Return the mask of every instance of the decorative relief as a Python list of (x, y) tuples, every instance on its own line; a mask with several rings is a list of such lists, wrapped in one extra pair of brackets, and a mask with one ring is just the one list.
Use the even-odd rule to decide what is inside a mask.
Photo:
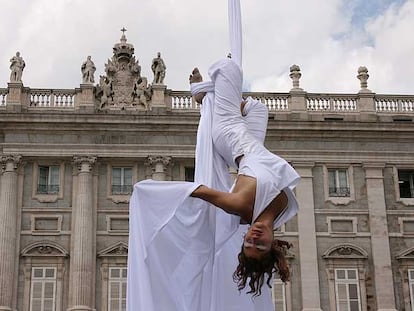
[(127, 256), (128, 254), (128, 245), (124, 242), (121, 241), (104, 249), (98, 253), (98, 256), (101, 257), (112, 257)]
[(68, 257), (68, 253), (63, 247), (56, 243), (51, 241), (41, 241), (29, 245), (26, 247), (21, 251), (21, 255), (25, 257), (32, 256), (38, 256), (43, 257), (41, 256)]
[(94, 164), (95, 164), (97, 160), (97, 156), (74, 156), (73, 159), (73, 163), (79, 167), (77, 168), (81, 171), (85, 171), (89, 172), (92, 168)]
[(358, 246), (351, 244), (339, 244), (341, 245), (336, 245), (332, 247), (325, 252), (322, 257), (325, 259), (338, 259), (342, 258), (349, 259), (364, 259), (368, 258), (368, 254), (365, 250)]
[(105, 75), (100, 76), (100, 81), (96, 88), (96, 98), (98, 102), (98, 110), (108, 110), (137, 109), (138, 106), (142, 106), (146, 110), (152, 110), (149, 104), (152, 94), (152, 88), (147, 82), (147, 78), (141, 76), (141, 67), (138, 60), (133, 56), (134, 52), (134, 48), (132, 44), (128, 43), (125, 34), (126, 29), (123, 27), (120, 43), (115, 44), (113, 48), (113, 57), (109, 59), (105, 65)]
[(155, 173), (157, 170), (157, 169), (161, 169), (161, 165), (163, 170), (164, 170), (164, 172), (169, 165), (172, 166), (173, 164), (172, 157), (168, 156), (153, 155), (149, 155), (147, 158), (147, 162), (146, 160), (145, 165), (152, 167), (152, 169)]
[[(3, 155), (1, 156), (0, 157), (0, 162), (2, 170), (8, 170), (10, 171), (12, 167), (15, 171), (20, 163), (21, 163), (22, 157), (21, 155)], [(12, 166), (7, 166), (8, 162), (12, 164)]]

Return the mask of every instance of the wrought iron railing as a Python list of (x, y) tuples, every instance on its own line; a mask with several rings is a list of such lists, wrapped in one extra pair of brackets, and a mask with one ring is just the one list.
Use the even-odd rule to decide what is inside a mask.
[(59, 185), (50, 185), (38, 184), (37, 189), (37, 193), (40, 194), (54, 194), (59, 193), (59, 189), (60, 189)]
[(112, 185), (112, 194), (131, 194), (132, 192), (132, 185)]
[(332, 197), (349, 197), (350, 195), (350, 188), (348, 187), (329, 187), (329, 196)]

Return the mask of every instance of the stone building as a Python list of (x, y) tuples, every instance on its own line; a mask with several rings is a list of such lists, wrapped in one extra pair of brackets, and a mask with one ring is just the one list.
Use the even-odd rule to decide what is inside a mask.
[[(1, 172), (0, 195), (0, 311), (13, 310), (25, 311), (52, 310), (90, 311), (125, 310), (126, 270), (128, 247), (128, 204), (132, 186), (137, 181), (147, 178), (162, 180), (191, 180), (193, 175), (195, 138), (199, 114), (189, 92), (172, 90), (163, 84), (148, 85), (134, 56), (134, 48), (123, 35), (97, 84), (93, 83), (94, 66), (91, 57), (82, 65), (85, 83), (74, 89), (34, 89), (24, 86), (20, 78), (0, 90), (0, 154)], [(274, 298), (279, 310), (389, 310), (413, 310), (414, 290), (414, 96), (376, 94), (367, 88), (368, 73), (365, 67), (359, 68), (360, 90), (353, 94), (322, 94), (308, 93), (299, 87), (300, 67), (291, 66), (293, 88), (287, 93), (255, 93), (247, 94), (259, 99), (269, 108), (270, 114), (266, 144), (269, 149), (287, 159), (303, 177), (296, 191), (300, 207), (299, 215), (274, 234), (293, 243), (289, 256), (293, 279), (285, 285), (275, 279)], [(349, 81), (357, 85), (357, 80), (351, 77)]]

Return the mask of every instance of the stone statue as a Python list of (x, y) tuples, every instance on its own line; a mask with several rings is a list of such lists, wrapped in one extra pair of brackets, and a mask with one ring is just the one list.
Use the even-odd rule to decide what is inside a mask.
[(11, 69), (10, 82), (22, 82), (22, 76), (23, 70), (25, 67), (25, 63), (23, 59), (20, 55), (20, 52), (16, 52), (16, 55), (11, 58), (10, 61), (11, 62), (10, 69)]
[(154, 74), (154, 79), (153, 84), (163, 84), (164, 79), (165, 77), (166, 67), (164, 62), (162, 58), (161, 59), (161, 54), (159, 51), (157, 54), (157, 58), (155, 58), (153, 59), (151, 68)]
[(106, 103), (107, 105), (109, 101), (109, 97), (111, 97), (113, 92), (112, 89), (112, 81), (108, 78), (104, 76), (101, 75), (100, 78), (99, 88), (99, 92), (102, 92), (102, 95), (100, 101), (100, 109), (102, 109)]
[(151, 85), (148, 85), (146, 76), (141, 79), (137, 80), (134, 84), (134, 88), (132, 94), (132, 95), (134, 102), (137, 98), (139, 104), (142, 104), (145, 108), (146, 111), (151, 110), (151, 106), (149, 105), (149, 101), (151, 98), (151, 93), (152, 89)]
[(82, 63), (81, 69), (83, 81), (83, 84), (91, 84), (95, 82), (94, 78), (94, 74), (96, 70), (96, 69), (95, 65), (91, 59), (91, 56), (88, 56), (86, 61)]

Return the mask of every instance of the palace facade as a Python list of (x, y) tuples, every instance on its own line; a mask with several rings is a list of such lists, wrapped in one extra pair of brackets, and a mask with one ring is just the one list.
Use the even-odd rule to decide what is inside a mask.
[[(123, 35), (97, 84), (94, 83), (94, 65), (90, 57), (82, 66), (83, 83), (75, 89), (34, 89), (24, 86), (16, 73), (6, 88), (0, 88), (0, 154), (1, 172), (0, 195), (0, 311), (125, 310), (128, 240), (128, 205), (133, 183), (146, 178), (161, 180), (193, 180), (194, 154), (199, 111), (189, 92), (168, 89), (162, 82), (166, 72), (157, 71), (158, 78), (152, 82), (141, 76), (141, 68), (134, 56), (134, 48)], [(292, 89), (285, 93), (245, 93), (260, 100), (270, 111), (266, 145), (268, 149), (287, 159), (303, 177), (296, 191), (300, 207), (299, 214), (274, 234), (295, 245), (288, 253), (293, 279), (285, 285), (276, 279), (273, 288), (276, 310), (293, 311), (318, 311), (414, 310), (414, 96), (384, 95), (372, 92), (367, 88), (368, 72), (363, 66), (358, 69), (359, 88), (352, 94), (319, 94), (306, 92), (299, 85), (301, 74), (299, 66), (291, 66)], [(153, 67), (160, 65), (159, 56), (153, 60)], [(350, 77), (350, 82), (358, 86), (357, 78)]]

